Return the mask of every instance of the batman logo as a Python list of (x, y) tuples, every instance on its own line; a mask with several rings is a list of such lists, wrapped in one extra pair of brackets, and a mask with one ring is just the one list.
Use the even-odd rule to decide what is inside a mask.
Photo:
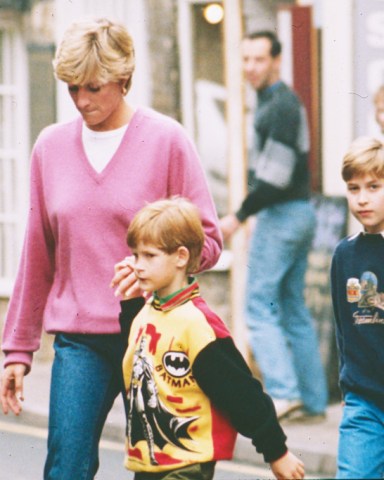
[(184, 352), (177, 351), (169, 351), (164, 354), (163, 359), (163, 364), (166, 371), (172, 376), (178, 378), (186, 376), (190, 370), (190, 362), (187, 356)]

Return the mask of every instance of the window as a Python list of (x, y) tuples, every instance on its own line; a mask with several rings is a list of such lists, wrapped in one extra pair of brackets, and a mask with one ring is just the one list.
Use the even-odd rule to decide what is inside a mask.
[(26, 202), (28, 194), (27, 181), (27, 163), (29, 148), (28, 121), (26, 59), (25, 50), (17, 24), (9, 20), (3, 21), (0, 16), (0, 296), (8, 296), (11, 291), (19, 258), (25, 223)]
[(180, 59), (182, 119), (184, 125), (194, 139), (205, 169), (216, 206), (220, 215), (227, 213), (228, 196), (226, 172), (227, 168), (227, 128), (225, 111), (226, 107), (226, 89), (224, 83), (223, 38), (223, 24), (220, 19), (217, 23), (209, 20), (206, 15), (206, 9), (212, 5), (220, 9), (222, 3), (218, 1), (213, 2), (206, 0), (179, 0), (179, 43)]

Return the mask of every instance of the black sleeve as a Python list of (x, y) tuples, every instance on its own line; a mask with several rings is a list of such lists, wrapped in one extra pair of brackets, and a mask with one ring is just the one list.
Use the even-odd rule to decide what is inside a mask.
[(233, 425), (239, 433), (252, 439), (253, 444), (258, 452), (263, 454), (266, 462), (270, 462), (280, 458), (287, 452), (286, 437), (278, 422), (273, 403), (270, 397), (264, 393), (260, 382), (253, 376), (244, 359), (231, 338), (222, 339), (218, 339), (206, 346), (197, 356), (192, 368), (194, 376), (200, 387), (218, 409), (227, 415)]
[(260, 180), (256, 180), (255, 184), (242, 203), (241, 207), (235, 214), (239, 221), (241, 222), (245, 221), (248, 217), (273, 204), (284, 200), (284, 192), (280, 189)]
[(133, 320), (145, 304), (145, 299), (142, 297), (137, 297), (132, 299), (126, 300), (120, 302), (121, 310), (119, 317), (119, 321), (121, 330), (121, 334), (124, 344), (125, 348), (126, 348), (128, 341), (130, 330)]

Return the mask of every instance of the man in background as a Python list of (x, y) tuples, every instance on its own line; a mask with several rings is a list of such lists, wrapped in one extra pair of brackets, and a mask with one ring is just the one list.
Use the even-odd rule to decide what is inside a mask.
[(295, 414), (297, 420), (314, 422), (324, 419), (327, 400), (326, 380), (320, 357), (315, 327), (304, 300), (304, 279), (307, 266), (307, 258), (313, 237), (316, 219), (313, 206), (310, 201), (309, 170), (308, 166), (309, 136), (305, 110), (299, 98), (280, 78), (281, 44), (273, 32), (261, 31), (246, 36), (242, 43), (242, 54), (245, 77), (257, 93), (257, 106), (254, 117), (255, 151), (249, 166), (249, 192), (238, 211), (222, 218), (220, 222), (224, 239), (228, 239), (248, 217), (257, 213), (256, 224), (250, 241), (246, 298), (246, 317), (252, 351), (262, 375), (266, 389), (273, 399), (279, 419)]

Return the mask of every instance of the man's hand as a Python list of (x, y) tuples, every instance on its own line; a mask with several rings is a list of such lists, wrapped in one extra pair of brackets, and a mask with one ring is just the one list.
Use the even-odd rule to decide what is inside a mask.
[(278, 480), (291, 479), (304, 479), (305, 471), (303, 462), (290, 452), (288, 451), (284, 456), (279, 459), (275, 461), (270, 463), (271, 468), (274, 475)]
[(19, 401), (24, 401), (23, 390), (23, 380), (28, 367), (24, 364), (20, 363), (15, 363), (7, 366), (4, 370), (1, 380), (0, 400), (1, 402), (3, 413), (7, 415), (10, 409), (15, 415), (19, 415), (22, 409)]
[(229, 214), (219, 219), (219, 226), (221, 230), (223, 237), (224, 240), (228, 240), (233, 234), (241, 225), (241, 223), (234, 214)]
[(115, 296), (121, 295), (123, 300), (138, 297), (143, 295), (143, 291), (139, 288), (137, 280), (135, 275), (133, 266), (134, 258), (132, 255), (131, 257), (127, 257), (123, 260), (114, 265), (114, 269), (115, 273), (110, 284), (111, 288), (115, 288)]

